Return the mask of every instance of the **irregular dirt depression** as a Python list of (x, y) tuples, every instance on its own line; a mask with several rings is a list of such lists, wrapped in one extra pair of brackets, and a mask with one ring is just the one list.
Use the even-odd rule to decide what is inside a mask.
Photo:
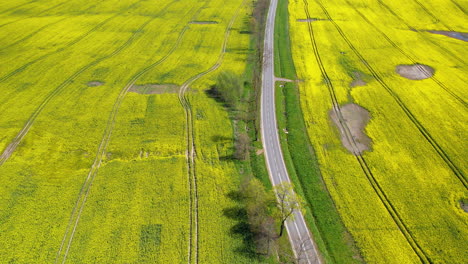
[(365, 86), (367, 84), (363, 79), (363, 74), (359, 72), (353, 72), (353, 80), (350, 84), (350, 87)]
[(341, 141), (344, 147), (354, 155), (359, 155), (366, 151), (371, 149), (372, 140), (366, 135), (364, 131), (366, 126), (370, 119), (370, 114), (367, 110), (356, 104), (347, 104), (339, 107), (340, 109), (339, 114), (335, 108), (330, 111), (330, 117), (338, 129), (340, 133)]
[(142, 85), (133, 85), (130, 89), (129, 91), (132, 92), (140, 94), (155, 94), (174, 93), (178, 93), (180, 86), (179, 86), (175, 84), (146, 84)]
[(104, 85), (104, 82), (98, 81), (91, 81), (87, 83), (87, 86), (91, 87), (95, 87)]
[(412, 80), (421, 80), (429, 78), (433, 76), (435, 72), (435, 70), (431, 67), (427, 65), (421, 64), (415, 64), (411, 65), (400, 65), (396, 66), (396, 70), (395, 68), (396, 73), (405, 78)]
[(460, 201), (459, 200), (460, 206), (463, 210), (464, 212), (468, 213), (468, 199), (464, 199)]

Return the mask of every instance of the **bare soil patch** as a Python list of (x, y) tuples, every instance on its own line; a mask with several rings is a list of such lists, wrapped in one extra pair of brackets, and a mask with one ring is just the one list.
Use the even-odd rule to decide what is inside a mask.
[(363, 75), (359, 72), (353, 72), (353, 80), (350, 84), (350, 87), (364, 86), (368, 83), (363, 80)]
[(460, 205), (461, 207), (464, 211), (464, 212), (468, 213), (468, 201), (467, 199), (463, 199), (460, 201)]
[(95, 87), (104, 85), (104, 82), (98, 81), (90, 81), (92, 82), (88, 82), (87, 85), (87, 86), (91, 87)]
[(191, 21), (190, 24), (203, 24), (201, 25), (210, 24), (218, 24), (218, 22), (216, 21)]
[(173, 84), (146, 84), (142, 85), (133, 85), (130, 89), (129, 91), (132, 92), (140, 94), (155, 94), (174, 93), (178, 93), (180, 89), (180, 86)]
[(426, 31), (434, 34), (438, 34), (446, 36), (460, 40), (462, 40), (466, 42), (468, 42), (468, 33), (459, 32), (451, 31), (447, 31), (431, 30)]
[(431, 67), (427, 65), (421, 64), (415, 64), (411, 65), (400, 65), (396, 66), (396, 73), (405, 78), (412, 80), (421, 80), (429, 78), (433, 76), (435, 72), (435, 70)]
[(356, 104), (347, 104), (339, 107), (340, 111), (338, 113), (336, 109), (332, 109), (330, 112), (330, 117), (338, 129), (340, 133), (342, 143), (344, 147), (354, 155), (359, 155), (366, 151), (371, 149), (372, 140), (366, 135), (364, 131), (366, 126), (370, 119), (370, 114), (367, 110)]

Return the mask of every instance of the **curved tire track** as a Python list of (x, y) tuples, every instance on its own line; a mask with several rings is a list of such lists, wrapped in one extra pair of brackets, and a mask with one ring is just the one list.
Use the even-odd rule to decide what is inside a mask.
[(225, 32), (224, 39), (221, 51), (215, 64), (205, 71), (193, 76), (181, 85), (181, 88), (178, 95), (180, 103), (184, 110), (186, 122), (187, 152), (187, 159), (188, 177), (190, 197), (190, 236), (188, 250), (188, 263), (199, 263), (199, 242), (198, 235), (199, 237), (198, 198), (198, 190), (195, 159), (196, 153), (196, 147), (194, 142), (195, 138), (193, 121), (193, 117), (191, 105), (186, 93), (191, 84), (204, 76), (218, 69), (222, 64), (226, 50), (231, 30), (236, 19), (238, 17), (241, 6), (245, 5), (246, 1), (244, 0), (241, 5), (236, 11), (234, 15), (229, 22)]
[(144, 0), (139, 0), (122, 11), (102, 21), (86, 33), (81, 35), (77, 38), (67, 44), (63, 47), (45, 54), (33, 60), (28, 62), (12, 71), (4, 76), (0, 77), (0, 83), (23, 71), (27, 68), (33, 64), (46, 58), (50, 56), (61, 52), (74, 45), (82, 40), (97, 30), (105, 24), (116, 17), (120, 16), (128, 10), (134, 7)]
[(464, 106), (467, 107), (468, 105), (464, 100), (452, 91), (444, 84), (440, 81), (433, 75), (428, 72), (427, 72), (425, 68), (418, 64), (418, 61), (409, 54), (407, 53), (400, 47), (389, 37), (374, 24), (363, 14), (358, 9), (354, 7), (352, 3), (349, 2), (349, 0), (345, 0), (347, 4), (355, 10), (361, 18), (362, 18), (378, 32), (382, 35), (383, 38), (403, 55), (409, 59), (412, 63), (418, 65), (418, 69), (426, 74), (426, 76), (430, 76), (431, 81), (432, 80), (448, 93), (456, 100)]
[[(55, 263), (65, 263), (69, 253), (73, 239), (91, 187), (94, 180), (102, 163), (103, 158), (105, 157), (115, 123), (116, 117), (120, 108), (120, 106), (129, 90), (142, 76), (152, 69), (165, 61), (179, 46), (185, 33), (189, 28), (188, 22), (187, 24), (180, 33), (173, 47), (159, 60), (144, 68), (132, 77), (130, 80), (121, 91), (114, 104), (111, 112), (100, 144), (93, 164), (82, 186), (73, 209), (63, 238), (59, 249), (56, 256)], [(197, 15), (203, 8), (200, 8), (196, 12)]]
[(105, 56), (95, 60), (87, 65), (81, 68), (69, 77), (52, 91), (48, 94), (38, 107), (37, 107), (29, 118), (24, 126), (9, 145), (6, 148), (0, 156), (0, 167), (8, 160), (27, 134), (34, 123), (36, 119), (51, 100), (61, 93), (63, 89), (73, 82), (74, 79), (78, 77), (81, 73), (103, 61), (113, 57), (121, 52), (131, 44), (136, 39), (139, 34), (138, 32), (148, 25), (148, 24), (156, 18), (151, 18), (139, 27), (135, 32), (126, 42), (111, 53)]
[(12, 7), (0, 12), (0, 15), (11, 11), (22, 7), (26, 5), (28, 5), (32, 3), (39, 1), (37, 0), (33, 0), (28, 2)]
[(62, 21), (68, 19), (68, 17), (64, 17), (64, 18), (58, 20), (45, 25), (33, 32), (24, 37), (23, 38), (12, 43), (2, 47), (0, 47), (0, 51), (2, 51), (21, 42), (23, 42), (29, 39), (38, 33), (47, 28), (53, 25), (57, 24)]
[[(455, 164), (450, 158), (447, 154), (426, 129), (417, 119), (411, 111), (407, 107), (402, 100), (384, 81), (377, 72), (367, 61), (363, 56), (356, 48), (336, 22), (331, 17), (327, 10), (319, 0), (315, 0), (329, 20), (335, 27), (340, 35), (350, 48), (353, 52), (360, 60), (372, 75), (377, 82), (388, 92), (410, 120), (415, 126), (422, 135), (427, 142), (431, 145), (438, 155), (446, 164), (459, 180), (466, 189), (468, 189), (468, 181), (461, 170)], [(307, 2), (306, 0), (303, 1)]]
[(445, 48), (438, 43), (435, 42), (435, 41), (428, 37), (422, 32), (416, 29), (412, 26), (392, 9), (384, 2), (381, 0), (377, 0), (381, 6), (382, 6), (398, 20), (402, 23), (406, 25), (409, 29), (414, 31), (418, 33), (424, 39), (429, 42), (436, 47), (442, 50), (444, 54), (448, 54), (448, 55), (462, 64), (466, 64), (465, 60), (461, 57), (460, 56), (455, 54), (449, 50)]
[(429, 10), (419, 1), (417, 0), (413, 0), (416, 4), (420, 6), (424, 11), (426, 13), (431, 17), (432, 17), (435, 23), (439, 23), (445, 27), (450, 31), (455, 31), (451, 27), (443, 22), (437, 17)]
[[(421, 261), (423, 263), (431, 263), (430, 259), (417, 242), (400, 215), (392, 204), (381, 186), (376, 179), (366, 161), (357, 147), (356, 143), (344, 118), (343, 117), (335, 92), (334, 87), (329, 77), (321, 59), (321, 58), (316, 41), (312, 23), (308, 21), (309, 34), (313, 48), (314, 54), (328, 90), (333, 106), (333, 111), (337, 114), (340, 124), (346, 138), (351, 144), (356, 159), (374, 191), (401, 232), (410, 246)], [(306, 13), (307, 19), (311, 19), (310, 13), (309, 13), (307, 0), (303, 0), (305, 13)], [(328, 19), (332, 21), (330, 16), (326, 12)], [(319, 4), (324, 9), (320, 2)]]
[[(69, 2), (70, 1), (65, 1), (56, 5), (46, 9), (38, 13), (34, 16), (33, 17), (38, 17), (42, 14), (46, 13), (48, 11), (52, 10)], [(1, 28), (3, 27), (17, 22), (20, 21), (31, 18), (31, 17), (25, 17), (12, 21), (8, 22), (4, 24), (1, 24), (0, 27)]]

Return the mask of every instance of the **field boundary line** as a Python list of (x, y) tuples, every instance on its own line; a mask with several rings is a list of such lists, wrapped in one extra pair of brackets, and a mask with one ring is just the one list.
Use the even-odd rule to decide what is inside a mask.
[[(115, 122), (116, 117), (120, 108), (121, 103), (132, 86), (145, 74), (156, 66), (162, 63), (174, 52), (181, 42), (184, 34), (188, 29), (189, 22), (181, 31), (175, 44), (162, 58), (146, 67), (133, 76), (121, 91), (114, 104), (111, 112), (100, 144), (96, 156), (95, 160), (81, 189), (74, 207), (66, 230), (60, 247), (57, 253), (55, 263), (60, 263), (59, 259), (62, 258), (61, 264), (65, 263), (81, 216), (85, 203), (93, 182), (101, 165), (107, 149), (108, 144), (109, 144)], [(68, 240), (65, 252), (63, 253), (63, 257), (61, 256), (67, 239)], [(200, 8), (197, 13), (202, 9)], [(73, 223), (73, 229), (71, 226)], [(174, 1), (170, 3), (171, 5)]]

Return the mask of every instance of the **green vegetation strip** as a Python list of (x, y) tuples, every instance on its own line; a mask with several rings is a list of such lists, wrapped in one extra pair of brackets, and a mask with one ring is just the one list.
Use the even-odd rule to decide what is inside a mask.
[[(305, 217), (322, 255), (325, 261), (329, 263), (359, 263), (361, 258), (353, 240), (341, 220), (320, 173), (319, 165), (312, 146), (309, 141), (301, 109), (298, 89), (296, 83), (284, 83), (282, 87), (277, 86), (276, 96), (278, 124), (285, 162), (291, 179), (295, 186), (296, 192), (304, 198), (311, 210), (307, 210)], [(291, 53), (288, 17), (288, 0), (280, 0), (278, 8), (275, 33), (275, 71), (277, 76), (295, 80), (296, 75)]]

